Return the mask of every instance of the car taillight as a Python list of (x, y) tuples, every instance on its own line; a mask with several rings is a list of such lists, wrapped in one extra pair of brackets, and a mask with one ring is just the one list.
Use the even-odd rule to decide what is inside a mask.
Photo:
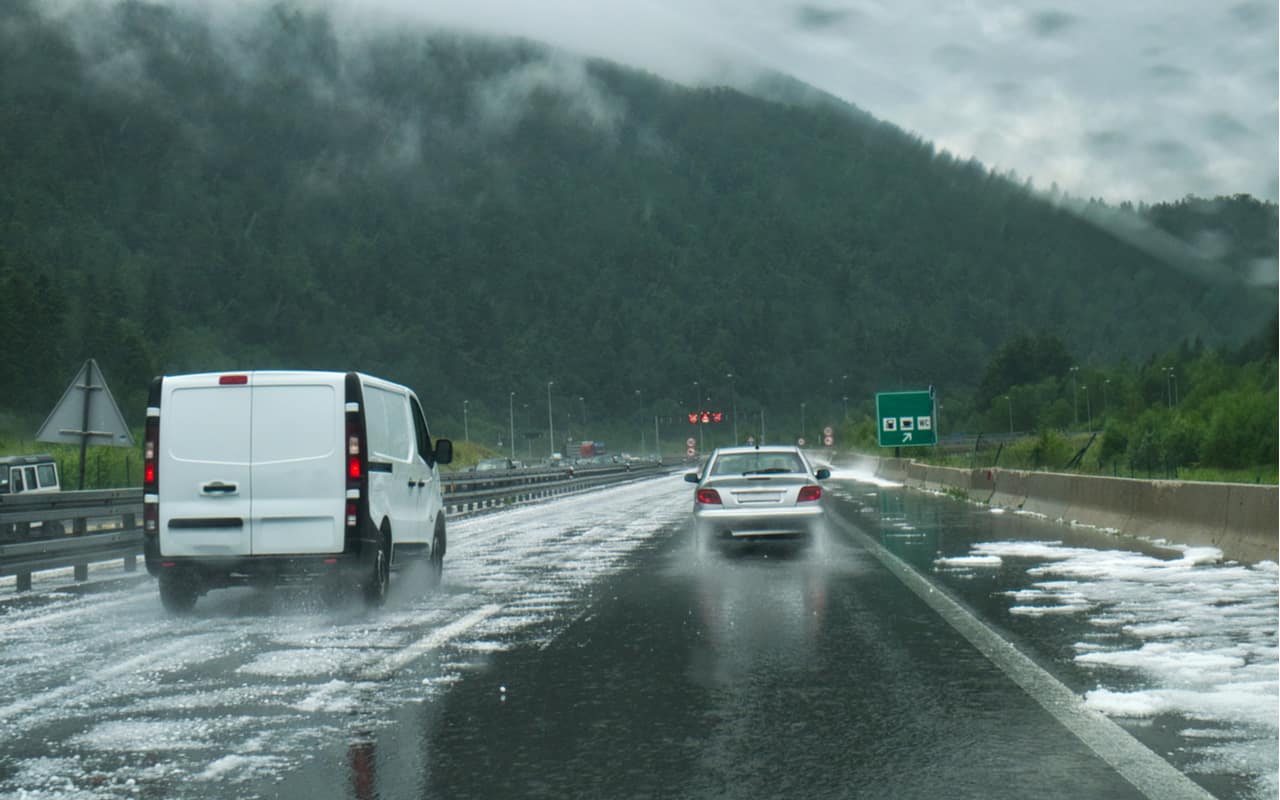
[(798, 494), (797, 502), (817, 501), (821, 499), (822, 493), (821, 487), (816, 485), (808, 485), (801, 488)]
[(709, 505), (714, 504), (721, 504), (721, 499), (718, 493), (715, 489), (704, 489), (696, 490), (695, 498), (697, 503)]

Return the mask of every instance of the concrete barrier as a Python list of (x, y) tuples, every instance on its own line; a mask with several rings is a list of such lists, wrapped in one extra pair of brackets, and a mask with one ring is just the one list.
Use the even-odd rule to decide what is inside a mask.
[(928, 467), (924, 464), (911, 461), (906, 464), (906, 476), (904, 482), (906, 485), (914, 488), (924, 488), (926, 480)]
[(990, 505), (1013, 509), (1021, 509), (1027, 498), (1027, 485), (1029, 473), (1017, 470), (994, 470), (994, 484), (992, 496), (988, 500)]
[(1115, 531), (1131, 531), (1133, 521), (1138, 512), (1139, 501), (1147, 481), (1099, 476), (1063, 475), (1062, 478), (1069, 480), (1071, 487), (1069, 507), (1063, 516), (1067, 521), (1080, 522)]
[(945, 491), (949, 489), (960, 489), (968, 493), (970, 486), (970, 470), (950, 467), (934, 466), (927, 466), (925, 477), (925, 488), (935, 491)]
[(971, 499), (991, 505), (1043, 514), (1052, 519), (1091, 525), (1130, 535), (1186, 546), (1205, 545), (1220, 548), (1225, 558), (1246, 562), (1280, 559), (1280, 490), (1277, 486), (1177, 481), (1157, 481), (1000, 469), (963, 469), (929, 466), (899, 459), (878, 459), (877, 476), (940, 492), (952, 487), (965, 490)]
[(989, 504), (995, 492), (995, 480), (996, 470), (988, 468), (989, 469), (976, 469), (970, 470), (970, 483), (969, 492), (970, 498), (976, 501)]
[(903, 459), (881, 458), (879, 461), (879, 466), (874, 473), (877, 477), (887, 480), (899, 482), (904, 482), (907, 477), (907, 461)]
[(1239, 553), (1234, 557), (1242, 561), (1280, 560), (1277, 555), (1280, 536), (1277, 532), (1280, 520), (1280, 492), (1277, 487), (1245, 484), (1230, 484), (1229, 496), (1227, 502), (1227, 520), (1223, 534), (1217, 546), (1225, 552)]

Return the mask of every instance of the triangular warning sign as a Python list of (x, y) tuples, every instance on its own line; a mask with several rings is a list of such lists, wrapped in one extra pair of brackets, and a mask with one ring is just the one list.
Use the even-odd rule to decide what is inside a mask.
[(127, 447), (135, 446), (134, 439), (126, 424), (95, 360), (89, 359), (81, 368), (37, 433), (35, 439), (42, 442)]

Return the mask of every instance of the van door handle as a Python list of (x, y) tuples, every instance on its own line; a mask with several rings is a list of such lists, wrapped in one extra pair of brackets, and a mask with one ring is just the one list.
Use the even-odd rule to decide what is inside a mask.
[(219, 481), (213, 481), (202, 486), (202, 493), (209, 495), (219, 494), (226, 495), (238, 494), (238, 484), (234, 483), (226, 483)]
[(408, 483), (409, 488), (420, 487), (424, 487), (427, 483), (424, 481), (419, 481), (409, 480)]

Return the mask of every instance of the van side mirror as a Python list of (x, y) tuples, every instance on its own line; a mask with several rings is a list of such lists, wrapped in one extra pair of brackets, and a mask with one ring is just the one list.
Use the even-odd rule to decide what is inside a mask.
[(691, 483), (698, 483), (699, 479), (697, 473), (692, 472), (684, 474), (684, 481)]
[(434, 462), (442, 465), (451, 463), (453, 459), (453, 451), (451, 439), (436, 439), (434, 454)]
[(826, 468), (819, 468), (815, 474), (816, 479), (823, 480), (829, 478), (831, 474), (830, 470)]

